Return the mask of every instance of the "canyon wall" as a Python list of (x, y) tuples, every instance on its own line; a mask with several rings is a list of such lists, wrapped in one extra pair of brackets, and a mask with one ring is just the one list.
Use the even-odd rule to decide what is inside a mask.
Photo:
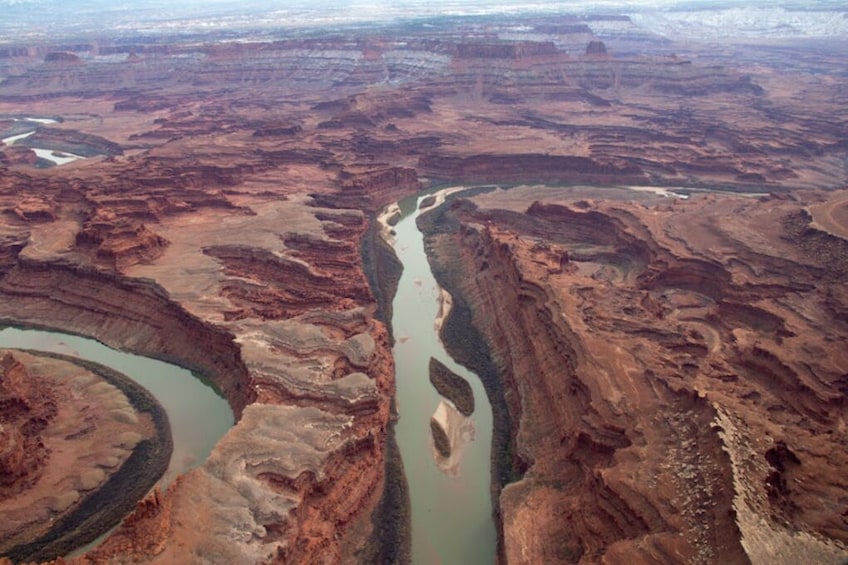
[[(108, 540), (77, 562), (85, 563), (131, 557), (144, 560), (183, 561), (194, 555), (214, 555), (231, 562), (286, 561), (354, 559), (382, 552), (372, 517), (384, 490), (384, 457), (393, 385), (393, 367), (386, 328), (374, 318), (376, 307), (364, 271), (359, 245), (370, 224), (363, 211), (320, 208), (310, 197), (274, 195), (243, 182), (249, 165), (231, 168), (190, 166), (183, 158), (139, 161), (134, 175), (107, 160), (67, 177), (21, 170), (4, 176), (0, 281), (0, 317), (7, 323), (58, 329), (93, 337), (111, 346), (174, 362), (197, 371), (228, 399), (238, 421), (205, 463), (178, 479), (170, 488), (147, 497)], [(16, 187), (28, 185), (29, 199), (22, 207)], [(243, 187), (225, 196), (221, 188)]]
[(56, 417), (57, 408), (55, 396), (52, 390), (44, 383), (31, 379), (24, 365), (10, 353), (5, 352), (0, 360), (0, 406), (2, 406), (2, 417), (0, 435), (2, 450), (0, 454), (0, 501), (9, 498), (35, 484), (43, 473), (49, 454), (39, 433)]
[[(653, 200), (634, 206), (629, 202), (583, 200), (549, 188), (534, 188), (517, 197), (500, 192), (449, 203), (450, 211), (428, 225), (428, 245), (438, 277), (468, 305), (471, 325), (485, 337), (508, 408), (512, 437), (494, 446), (500, 453), (514, 450), (513, 469), (519, 476), (498, 494), (503, 531), (502, 558), (508, 562), (581, 562), (625, 559), (646, 563), (692, 560), (706, 562), (816, 561), (837, 563), (847, 555), (844, 518), (826, 509), (831, 501), (843, 498), (841, 434), (832, 433), (843, 417), (845, 353), (839, 346), (846, 306), (844, 292), (824, 281), (838, 280), (839, 264), (820, 263), (802, 251), (812, 232), (799, 237), (780, 222), (790, 222), (800, 207), (792, 201), (709, 196), (689, 202)], [(752, 229), (770, 233), (779, 250), (747, 239)], [(531, 203), (536, 196), (556, 203)], [(723, 211), (735, 209), (732, 221)]]
[[(8, 140), (35, 128), (31, 138), (0, 147), (0, 318), (11, 323), (63, 329), (189, 367), (211, 381), (233, 406), (239, 421), (198, 468), (142, 501), (120, 530), (80, 562), (115, 560), (261, 562), (404, 560), (404, 487), (391, 438), (393, 374), (388, 324), (398, 267), (378, 235), (375, 217), (381, 207), (438, 182), (519, 184), (530, 179), (580, 192), (579, 182), (714, 189), (773, 195), (769, 201), (699, 198), (678, 218), (678, 202), (662, 205), (592, 193), (581, 200), (548, 203), (544, 187), (518, 204), (460, 205), (427, 245), (441, 258), (435, 267), (460, 306), (443, 328), (458, 358), (479, 370), (496, 414), (493, 492), (498, 502), (503, 557), (513, 561), (751, 559), (771, 535), (781, 556), (845, 540), (838, 511), (815, 512), (813, 482), (836, 501), (845, 493), (835, 474), (844, 440), (839, 417), (844, 361), (834, 346), (844, 339), (843, 249), (839, 233), (811, 225), (801, 202), (827, 199), (799, 188), (831, 189), (844, 185), (848, 103), (843, 52), (810, 44), (688, 46), (642, 31), (626, 17), (459, 19), (437, 29), (403, 25), (281, 37), (144, 35), (131, 39), (12, 40), (0, 50), (0, 138)], [(86, 158), (52, 168), (33, 148), (78, 152)], [(750, 210), (760, 219), (729, 225)]]
[(37, 562), (53, 559), (96, 539), (103, 531), (117, 524), (156, 483), (168, 467), (172, 454), (172, 438), (167, 414), (152, 395), (130, 378), (97, 364), (58, 354), (4, 351), (0, 403), (4, 408), (0, 449), (6, 480), (0, 496), (0, 512), (4, 517), (0, 530), (0, 552), (17, 562)]
[(169, 300), (163, 290), (152, 282), (126, 279), (111, 274), (68, 264), (20, 260), (7, 271), (0, 282), (0, 292), (5, 297), (0, 308), (0, 317), (9, 323), (57, 329), (90, 337), (116, 348), (177, 363), (192, 369), (210, 379), (230, 402), (235, 413), (239, 414), (255, 397), (248, 387), (247, 373), (231, 335), (202, 323)]

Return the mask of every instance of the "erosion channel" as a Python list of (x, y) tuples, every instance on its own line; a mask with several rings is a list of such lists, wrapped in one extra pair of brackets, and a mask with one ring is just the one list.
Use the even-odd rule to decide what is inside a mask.
[(94, 340), (77, 336), (38, 330), (26, 330), (8, 327), (0, 329), (0, 347), (57, 353), (99, 363), (131, 378), (149, 391), (164, 409), (170, 422), (173, 445), (170, 462), (160, 483), (170, 484), (176, 477), (203, 462), (216, 444), (234, 423), (233, 412), (225, 400), (210, 386), (183, 368), (150, 358), (130, 354), (112, 349)]
[[(496, 537), (490, 490), (490, 455), (492, 431), (492, 413), (483, 387), (476, 375), (453, 361), (445, 351), (439, 339), (436, 323), (441, 307), (440, 290), (430, 270), (421, 234), (416, 225), (419, 196), (399, 201), (400, 219), (394, 227), (393, 246), (403, 265), (403, 272), (393, 304), (394, 355), (396, 366), (399, 420), (396, 431), (410, 492), (413, 563), (443, 563), (490, 564), (495, 561)], [(430, 358), (435, 358), (469, 383), (474, 395), (474, 411), (468, 419), (461, 415), (450, 402), (442, 398), (429, 381)], [(451, 446), (450, 456), (445, 457), (437, 453), (432, 436), (430, 419), (434, 417), (444, 423)]]

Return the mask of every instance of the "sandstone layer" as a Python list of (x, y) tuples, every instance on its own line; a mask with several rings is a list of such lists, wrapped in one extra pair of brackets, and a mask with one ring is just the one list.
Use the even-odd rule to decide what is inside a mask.
[(452, 201), (430, 228), (428, 244), (445, 285), (458, 296), (491, 349), (512, 423), (513, 465), (522, 475), (499, 492), (507, 562), (780, 562), (839, 563), (848, 556), (845, 469), (848, 437), (844, 428), (848, 297), (843, 284), (848, 267), (848, 240), (817, 232), (803, 203), (843, 199), (818, 192), (759, 197), (695, 194), (688, 200), (637, 195), (626, 190), (528, 187)]
[[(37, 155), (22, 145), (0, 147), (0, 319), (19, 324), (58, 328), (96, 338), (112, 346), (176, 362), (207, 376), (230, 403), (239, 420), (204, 464), (143, 501), (110, 540), (78, 561), (259, 562), (404, 561), (403, 484), (390, 435), (393, 370), (387, 326), (398, 265), (378, 235), (375, 214), (385, 206), (433, 182), (627, 183), (765, 193), (842, 186), (845, 178), (848, 93), (842, 44), (773, 43), (714, 46), (675, 44), (637, 29), (627, 17), (452, 19), (435, 27), (401, 24), (318, 33), (189, 36), (148, 34), (38, 41), (12, 38), (0, 50), (0, 139), (21, 134), (22, 120), (53, 118), (32, 135), (31, 146), (79, 153), (87, 158), (40, 171)], [(616, 475), (613, 456), (637, 452), (638, 434), (621, 414), (623, 403), (601, 411), (585, 429), (574, 427), (583, 417), (569, 411), (541, 447), (521, 442), (534, 431), (517, 408), (535, 386), (506, 380), (510, 395), (497, 397), (495, 367), (488, 368), (499, 438), (508, 438), (513, 427), (519, 451), (504, 453), (495, 469), (495, 494), (527, 467), (535, 470), (502, 494), (518, 499), (534, 475), (562, 464), (574, 474), (552, 481), (542, 507), (568, 512), (596, 537), (565, 537), (552, 560), (601, 555), (615, 539), (621, 552), (679, 551), (686, 556), (711, 546), (714, 555), (743, 556), (738, 526), (719, 512), (742, 507), (731, 490), (718, 495), (710, 520), (681, 516), (672, 482), (661, 483), (668, 492), (643, 494), (655, 514), (623, 513), (614, 523), (585, 513), (570, 493), (578, 488), (617, 516), (630, 496), (599, 486), (601, 468), (621, 485), (657, 466)], [(590, 207), (534, 208), (532, 218), (542, 226), (564, 213), (588, 234), (585, 249), (631, 244), (624, 266), (596, 268), (604, 276), (618, 273), (642, 293), (709, 280), (708, 301), (692, 303), (755, 332), (776, 324), (759, 300), (791, 300), (805, 285), (778, 299), (781, 281), (755, 286), (733, 280), (731, 255), (707, 259), (660, 242), (661, 234), (617, 225)], [(704, 442), (703, 453), (719, 454), (736, 439), (726, 423), (727, 441), (709, 428), (716, 419), (733, 422), (738, 406), (692, 395), (684, 377), (644, 397), (698, 414), (691, 429), (676, 428), (680, 442)], [(787, 238), (802, 238), (803, 256), (838, 257), (829, 232), (807, 237), (808, 215), (798, 203), (795, 216), (751, 237), (761, 255)], [(745, 332), (733, 338), (751, 355), (721, 366), (728, 371), (775, 370), (788, 387), (802, 373), (809, 388), (826, 396), (814, 378), (781, 357), (769, 340), (756, 344)], [(665, 348), (702, 365), (712, 353), (713, 325), (725, 341), (729, 328), (709, 319), (695, 337), (659, 328)], [(573, 311), (537, 347), (551, 347), (578, 364)], [(774, 470), (808, 460), (791, 432), (774, 432)], [(734, 457), (716, 458), (693, 497), (705, 497), (737, 471)], [(545, 398), (556, 402), (570, 389), (586, 407), (593, 389), (573, 377), (550, 385)], [(505, 556), (522, 561), (514, 552), (518, 506), (504, 514)], [(497, 354), (509, 334), (481, 324), (481, 334)], [(841, 331), (839, 288), (821, 309), (833, 313), (833, 332)], [(547, 270), (574, 263), (535, 250)], [(638, 312), (603, 325), (624, 334)], [(816, 517), (804, 531), (819, 532), (842, 527)], [(566, 520), (559, 514), (539, 531), (554, 537)], [(787, 425), (772, 413), (762, 427)], [(584, 450), (592, 464), (565, 457)], [(753, 497), (753, 516), (769, 515)], [(799, 394), (792, 409), (810, 409)], [(543, 300), (535, 290), (518, 302)], [(543, 371), (548, 360), (527, 355)], [(644, 273), (637, 286), (625, 274)], [(497, 267), (506, 270), (512, 258), (502, 257)]]
[(4, 350), (0, 364), (0, 472), (3, 481), (0, 487), (0, 552), (18, 561), (50, 559), (95, 539), (103, 529), (115, 525), (155, 483), (167, 468), (171, 453), (171, 439), (167, 416), (152, 396), (129, 378), (99, 366), (53, 355), (48, 356)]

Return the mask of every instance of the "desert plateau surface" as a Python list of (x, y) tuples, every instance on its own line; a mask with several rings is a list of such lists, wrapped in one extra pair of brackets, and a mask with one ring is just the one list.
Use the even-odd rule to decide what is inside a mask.
[(552, 563), (842, 564), (848, 560), (848, 10), (842, 5), (592, 6), (448, 3), (440, 13), (417, 1), (359, 11), (302, 5), (279, 11), (248, 2), (205, 12), (118, 7), (100, 14), (93, 0), (46, 15), (32, 11), (44, 2), (0, 2), (0, 247), (0, 321), (3, 326), (60, 331), (186, 368), (228, 403), (217, 411), (234, 422), (203, 459), (166, 473), (178, 435), (193, 425), (165, 390), (158, 398), (113, 367), (0, 342), (0, 563)]

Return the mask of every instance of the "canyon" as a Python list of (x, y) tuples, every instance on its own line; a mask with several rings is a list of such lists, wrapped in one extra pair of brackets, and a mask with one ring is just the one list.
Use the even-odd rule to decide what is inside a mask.
[[(845, 408), (847, 319), (848, 45), (843, 37), (703, 43), (667, 39), (626, 15), (528, 15), (449, 18), (282, 33), (89, 35), (45, 41), (12, 38), (0, 51), (0, 139), (36, 127), (30, 138), (0, 147), (0, 321), (7, 325), (58, 329), (185, 367), (206, 379), (229, 402), (237, 421), (202, 464), (142, 498), (104, 542), (66, 562), (348, 563), (409, 561), (408, 494), (394, 434), (397, 417), (391, 307), (401, 269), (377, 216), (389, 205), (431, 186), (477, 187), (454, 195), (419, 218), (434, 274), (455, 305), (440, 331), (449, 352), (481, 376), (494, 417), (491, 487), (500, 563), (840, 562), (848, 557)], [(3, 488), (20, 496), (44, 473), (44, 452), (11, 450), (20, 438), (2, 428)], [(39, 160), (31, 146), (82, 157), (56, 167)], [(62, 410), (61, 396), (44, 393), (46, 411)]]
[(821, 236), (800, 202), (827, 196), (806, 194), (803, 199), (699, 194), (684, 200), (645, 194), (638, 198), (622, 189), (526, 187), (452, 200), (426, 230), (439, 275), (491, 349), (512, 428), (502, 447), (513, 458), (504, 465), (522, 477), (503, 486), (500, 496), (506, 562), (590, 562), (627, 559), (634, 562), (838, 562), (845, 557), (845, 515), (834, 511), (845, 497), (842, 389), (845, 377), (843, 280), (848, 258), (848, 241)]
[(0, 534), (3, 553), (18, 561), (39, 561), (63, 553), (93, 539), (112, 522), (126, 514), (153, 486), (167, 467), (172, 451), (172, 440), (167, 416), (152, 396), (132, 380), (96, 364), (83, 362), (67, 356), (4, 351), (1, 362), (3, 453), (0, 457), (4, 487), (0, 493), (0, 513), (5, 517)]

